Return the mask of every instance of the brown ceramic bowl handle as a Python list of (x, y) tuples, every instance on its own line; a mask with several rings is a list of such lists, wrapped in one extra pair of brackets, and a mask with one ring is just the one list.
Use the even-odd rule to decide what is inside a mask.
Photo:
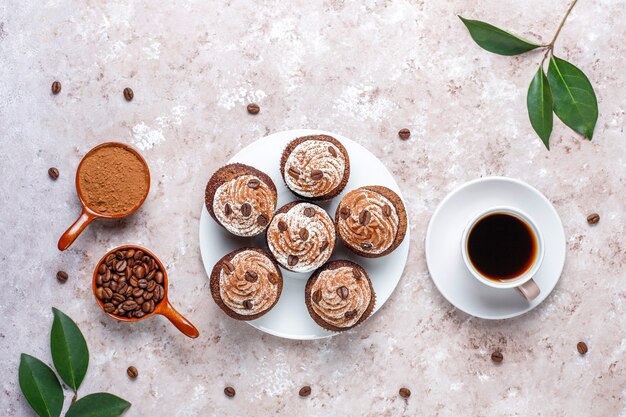
[(540, 293), (540, 289), (533, 279), (531, 279), (516, 288), (521, 295), (528, 301), (534, 300)]
[(61, 237), (58, 243), (58, 249), (62, 251), (68, 248), (75, 240), (86, 227), (93, 221), (96, 216), (90, 213), (83, 207), (83, 210), (78, 218), (64, 233)]
[(163, 311), (162, 310), (160, 314), (164, 315), (174, 326), (184, 334), (191, 338), (196, 338), (199, 336), (199, 332), (193, 324), (176, 310), (173, 307), (167, 300), (164, 300), (165, 304)]

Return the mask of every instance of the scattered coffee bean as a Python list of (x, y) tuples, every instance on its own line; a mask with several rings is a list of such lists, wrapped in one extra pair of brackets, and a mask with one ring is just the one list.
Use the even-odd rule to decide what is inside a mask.
[(329, 246), (329, 244), (327, 240), (323, 240), (321, 243), (320, 248), (320, 253), (327, 249)]
[(235, 267), (234, 266), (231, 262), (227, 261), (224, 261), (222, 264), (223, 269), (226, 274), (231, 274), (235, 271)]
[(257, 179), (250, 179), (247, 184), (248, 187), (252, 189), (257, 189), (260, 185), (260, 181)]
[(258, 104), (254, 103), (251, 103), (247, 105), (247, 110), (249, 114), (257, 115), (260, 111), (260, 107)]
[(322, 297), (322, 295), (321, 290), (318, 289), (313, 293), (312, 298), (315, 303), (319, 303), (321, 301)]
[(241, 213), (244, 217), (248, 217), (251, 215), (252, 211), (252, 207), (249, 203), (245, 203), (241, 205)]
[(383, 215), (386, 217), (392, 216), (391, 215), (392, 211), (390, 206), (389, 205), (385, 205), (382, 210)]
[(262, 214), (257, 217), (257, 223), (258, 225), (263, 227), (267, 225), (268, 223), (268, 217)]
[(340, 298), (344, 300), (348, 298), (349, 294), (349, 290), (348, 288), (344, 286), (340, 286), (337, 290), (337, 294), (341, 297)]
[(95, 296), (103, 303), (103, 309), (108, 313), (115, 316), (129, 318), (141, 318), (155, 311), (156, 305), (165, 297), (164, 276), (156, 260), (145, 254), (142, 250), (130, 249), (116, 252), (107, 256), (103, 262), (99, 265), (97, 270)]
[(288, 265), (290, 266), (294, 266), (298, 263), (299, 259), (298, 256), (294, 255), (289, 255), (288, 258)]
[(599, 222), (600, 218), (599, 214), (595, 213), (591, 213), (587, 218), (587, 220), (588, 224), (592, 224), (590, 225), (596, 224)]
[(62, 283), (64, 283), (68, 280), (69, 276), (65, 271), (58, 271), (56, 275), (57, 280)]
[(277, 226), (280, 232), (285, 232), (288, 228), (287, 224), (284, 221), (280, 220)]
[(356, 316), (357, 312), (357, 310), (355, 309), (348, 311), (344, 314), (345, 318), (351, 319), (352, 318)]
[(299, 391), (299, 396), (302, 397), (308, 397), (311, 393), (311, 387), (309, 386), (303, 386)]
[(350, 208), (346, 207), (342, 207), (340, 211), (340, 217), (344, 220), (346, 219), (350, 216), (351, 212)]
[(408, 388), (402, 387), (399, 391), (399, 395), (403, 398), (409, 398), (411, 394), (411, 392)]
[(253, 308), (253, 304), (252, 301), (248, 300), (246, 300), (243, 302), (243, 306), (244, 308), (249, 310)]
[(334, 147), (332, 146), (328, 146), (328, 150), (330, 154), (334, 157), (338, 156), (337, 155), (337, 153)]
[(224, 207), (224, 212), (226, 216), (230, 216), (232, 213), (232, 209), (230, 205), (231, 204), (226, 203)]
[(398, 133), (399, 137), (404, 140), (408, 140), (411, 134), (411, 133), (409, 129), (403, 128)]
[(58, 169), (54, 167), (52, 167), (48, 169), (48, 174), (51, 179), (56, 180), (58, 179), (60, 174)]
[(124, 98), (128, 101), (132, 101), (134, 97), (134, 93), (132, 89), (128, 87), (125, 87), (123, 91)]
[(322, 179), (323, 177), (323, 173), (322, 171), (318, 169), (313, 169), (310, 174), (312, 179), (316, 181), (318, 181)]
[(363, 250), (369, 250), (373, 248), (373, 243), (369, 242), (365, 242), (360, 245)]
[(586, 343), (581, 341), (577, 343), (577, 349), (579, 353), (579, 354), (584, 355), (588, 352), (588, 348), (586, 344)]
[(299, 178), (300, 174), (300, 172), (297, 168), (293, 167), (290, 167), (288, 170), (288, 174), (293, 177), (295, 178)]
[(129, 366), (127, 369), (127, 374), (130, 378), (134, 379), (138, 377), (138, 372), (137, 368), (133, 366)]
[(307, 217), (311, 218), (314, 217), (315, 213), (315, 210), (311, 207), (306, 207), (303, 212), (303, 214)]
[(360, 224), (364, 226), (368, 225), (371, 220), (371, 213), (367, 210), (363, 210), (360, 216), (359, 215), (359, 220)]
[(271, 272), (269, 273), (268, 274), (268, 278), (269, 282), (273, 285), (276, 285), (278, 282), (278, 278), (277, 274)]
[(494, 351), (491, 356), (492, 361), (496, 363), (499, 363), (503, 361), (503, 354), (499, 351)]
[(224, 393), (227, 397), (231, 398), (235, 396), (236, 392), (234, 388), (229, 386), (224, 388)]
[(257, 281), (258, 279), (258, 275), (256, 272), (249, 270), (247, 270), (244, 276), (245, 280), (251, 283), (253, 283)]
[(301, 240), (305, 241), (308, 239), (309, 235), (309, 233), (307, 229), (305, 228), (301, 228), (299, 232), (299, 236)]
[(54, 81), (51, 86), (51, 90), (54, 95), (55, 95), (59, 94), (62, 88), (62, 86), (60, 82), (58, 81)]

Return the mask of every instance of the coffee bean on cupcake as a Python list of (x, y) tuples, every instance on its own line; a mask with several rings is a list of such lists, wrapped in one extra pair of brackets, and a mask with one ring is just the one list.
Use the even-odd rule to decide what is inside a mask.
[(242, 248), (229, 253), (216, 263), (211, 273), (210, 286), (213, 298), (220, 308), (229, 316), (238, 320), (252, 320), (262, 316), (272, 309), (279, 300), (283, 285), (283, 278), (280, 269), (269, 253), (257, 248)]
[(394, 191), (382, 186), (366, 186), (351, 191), (343, 197), (336, 211), (335, 219), (338, 235), (347, 247), (358, 255), (370, 258), (382, 257), (390, 253), (398, 247), (403, 240), (406, 234), (408, 220), (406, 210), (400, 197)]
[(367, 319), (372, 313), (375, 303), (375, 294), (370, 280), (365, 270), (358, 264), (345, 260), (331, 261), (318, 269), (309, 279), (305, 288), (305, 301), (310, 315), (317, 324), (330, 331), (339, 332), (353, 328)]
[(267, 241), (269, 249), (276, 259), (284, 268), (296, 272), (310, 272), (324, 264), (330, 257), (334, 249), (336, 236), (334, 224), (329, 215), (320, 207), (314, 204), (296, 201), (288, 204), (278, 209), (267, 231)]
[(348, 182), (350, 171), (350, 165), (348, 153), (341, 143), (333, 137), (325, 135), (316, 135), (297, 138), (290, 142), (283, 152), (280, 165), (281, 173), (288, 188), (298, 196), (312, 200), (328, 200), (338, 195), (344, 188)]
[(205, 203), (208, 211), (215, 221), (233, 234), (246, 237), (255, 236), (263, 232), (267, 227), (273, 216), (277, 201), (277, 189), (269, 176), (253, 167), (238, 163), (234, 163), (223, 167), (213, 174), (206, 187), (205, 194)]

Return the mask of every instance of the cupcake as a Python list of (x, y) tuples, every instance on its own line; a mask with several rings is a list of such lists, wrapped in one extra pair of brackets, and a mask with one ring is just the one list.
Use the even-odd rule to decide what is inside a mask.
[(310, 315), (317, 324), (330, 331), (339, 332), (352, 328), (366, 320), (372, 313), (375, 303), (375, 294), (371, 282), (364, 269), (357, 264), (346, 260), (328, 262), (316, 271), (309, 279), (305, 288), (305, 302)]
[(263, 232), (271, 220), (277, 203), (277, 190), (271, 178), (264, 173), (252, 167), (239, 163), (235, 163), (224, 166), (214, 173), (206, 186), (205, 195), (205, 204), (208, 211), (214, 220), (234, 235), (248, 237), (255, 236)]
[(351, 191), (343, 197), (337, 209), (335, 217), (336, 225), (339, 236), (346, 246), (358, 255), (370, 258), (382, 257), (390, 253), (398, 247), (405, 237), (407, 228), (407, 214), (401, 198), (394, 191), (382, 186), (366, 186)]
[(254, 248), (242, 248), (229, 253), (219, 260), (213, 268), (210, 279), (210, 285), (212, 296), (219, 307), (229, 316), (238, 320), (252, 320), (262, 316), (272, 309), (280, 297), (283, 285), (282, 273), (270, 254), (260, 249)]
[(297, 138), (289, 143), (282, 154), (280, 168), (282, 175), (288, 188), (298, 196), (312, 200), (328, 200), (338, 195), (347, 184), (350, 172), (350, 166), (348, 153), (341, 143), (331, 136), (323, 135), (315, 135)]
[(334, 249), (336, 236), (334, 223), (326, 211), (314, 204), (296, 201), (281, 207), (276, 213), (267, 231), (267, 240), (268, 246), (278, 263), (287, 269), (296, 272), (309, 272), (315, 270), (329, 259)]

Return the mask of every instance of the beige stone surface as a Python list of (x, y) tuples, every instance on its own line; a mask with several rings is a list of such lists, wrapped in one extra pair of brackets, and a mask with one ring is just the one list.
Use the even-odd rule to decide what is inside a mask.
[[(482, 19), (542, 42), (550, 41), (568, 1), (404, 1), (400, 0), (360, 1), (131, 1), (7, 0), (0, 2), (0, 202), (0, 258), (2, 289), (0, 296), (0, 415), (12, 417), (34, 415), (19, 392), (17, 373), (20, 352), (27, 352), (50, 362), (49, 333), (53, 305), (75, 318), (88, 340), (91, 353), (90, 369), (79, 394), (108, 390), (132, 401), (128, 416), (456, 416), (626, 416), (626, 251), (625, 122), (626, 12), (623, 1), (580, 0), (557, 42), (557, 53), (586, 71), (597, 93), (600, 114), (593, 142), (585, 141), (556, 120), (549, 153), (531, 130), (525, 110), (526, 89), (542, 57), (539, 52), (517, 57), (500, 57), (477, 48), (456, 15)], [(410, 259), (398, 288), (385, 306), (362, 326), (332, 339), (310, 342), (283, 341), (228, 318), (213, 304), (199, 254), (197, 231), (204, 186), (210, 174), (245, 145), (268, 133), (295, 128), (322, 128), (355, 139), (384, 161), (401, 185), (410, 213), (411, 237)], [(521, 317), (504, 321), (483, 321), (459, 312), (438, 293), (427, 273), (423, 243), (426, 225), (435, 207), (450, 190), (466, 181), (491, 174), (520, 178), (541, 190), (553, 202), (564, 223), (568, 246), (566, 267), (556, 289), (539, 308)], [(106, 250), (129, 242), (149, 247), (165, 262), (170, 273), (172, 302), (198, 326), (202, 336), (192, 341), (179, 334), (165, 319), (156, 318), (133, 325), (116, 323), (104, 316), (92, 299), (90, 280), (94, 264)], [(142, 211), (125, 220), (96, 222), (64, 253), (57, 252), (56, 241), (81, 210), (74, 189), (74, 173), (81, 156), (96, 144), (113, 138), (136, 146), (150, 162), (153, 186)], [(494, 348), (503, 350), (504, 362), (496, 367), (488, 357)], [(249, 116), (244, 106), (251, 101), (261, 104), (261, 114)], [(70, 280), (61, 286), (54, 277), (58, 268), (68, 271)], [(591, 228), (584, 219), (591, 211), (600, 213), (600, 223)], [(131, 363), (139, 369), (139, 378), (131, 382), (124, 372)], [(46, 176), (48, 167), (57, 166), (62, 174), (55, 183)], [(302, 400), (296, 393), (305, 384), (313, 386), (311, 397)], [(121, 90), (129, 85), (136, 92), (133, 102), (125, 102)], [(238, 395), (230, 400), (221, 392), (227, 384), (235, 387)], [(579, 339), (590, 345), (586, 357), (576, 352)], [(54, 79), (64, 84), (59, 96), (49, 93)], [(406, 143), (396, 133), (405, 126), (413, 131)], [(403, 385), (413, 394), (407, 401), (396, 394)]]

